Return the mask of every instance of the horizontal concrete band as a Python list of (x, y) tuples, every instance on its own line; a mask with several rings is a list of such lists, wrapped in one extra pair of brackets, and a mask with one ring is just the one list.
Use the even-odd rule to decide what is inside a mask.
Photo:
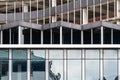
[(9, 29), (15, 27), (19, 27), (19, 26), (24, 27), (40, 30), (45, 30), (58, 27), (64, 27), (72, 29), (81, 30), (85, 30), (94, 28), (101, 27), (101, 26), (113, 29), (120, 30), (120, 25), (111, 23), (109, 22), (100, 21), (96, 22), (83, 25), (75, 24), (63, 21), (60, 21), (47, 24), (43, 25), (35, 24), (36, 23), (31, 23), (18, 21), (15, 22), (2, 25), (0, 25), (0, 30)]
[(105, 45), (100, 44), (96, 45), (98, 44), (93, 45), (92, 43), (92, 45), (88, 44), (90, 45), (86, 45), (84, 44), (85, 45), (80, 44), (79, 46), (79, 44), (75, 45), (74, 44), (70, 45), (72, 44), (68, 45), (63, 45), (65, 44), (57, 45), (51, 45), (53, 44), (49, 45), (47, 45), (43, 44), (45, 45), (40, 44), (36, 45), (38, 44), (34, 45), (34, 44), (31, 45), (27, 44), (29, 45), (25, 44), (18, 44), (20, 45), (15, 44), (17, 45), (13, 44), (14, 45), (10, 44), (8, 45), (2, 44), (0, 45), (0, 49), (7, 48), (12, 49), (10, 48), (15, 48), (13, 49), (18, 48), (24, 49), (22, 48), (31, 49), (35, 49), (33, 48), (40, 49), (103, 49), (101, 48), (106, 49), (119, 49), (120, 47), (120, 45), (111, 44), (109, 45), (110, 44), (107, 45), (103, 44)]

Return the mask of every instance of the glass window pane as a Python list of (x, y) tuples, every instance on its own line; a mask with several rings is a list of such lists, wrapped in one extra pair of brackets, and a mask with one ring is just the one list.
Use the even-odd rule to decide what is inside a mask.
[(86, 60), (86, 80), (99, 80), (99, 60)]
[(17, 49), (19, 50), (13, 50), (12, 55), (14, 60), (15, 59), (27, 59), (27, 53), (26, 55), (27, 51), (25, 50), (21, 50)]
[(80, 59), (81, 57), (81, 50), (69, 50), (68, 49), (67, 54), (68, 59)]
[(8, 59), (8, 50), (0, 50), (0, 60)]
[(67, 28), (64, 28), (63, 26), (62, 38), (63, 36), (62, 40), (63, 38), (63, 44), (71, 44), (71, 29)]
[(104, 44), (111, 44), (111, 29), (109, 28), (104, 28)]
[(39, 60), (44, 60), (45, 58), (45, 50), (31, 50), (31, 59), (36, 60), (36, 59)]
[(101, 42), (101, 32), (100, 28), (96, 28), (94, 29), (93, 30), (93, 44), (100, 44)]
[(44, 30), (43, 33), (43, 43), (46, 44), (50, 44), (50, 29), (48, 30)]
[(49, 59), (63, 59), (63, 50), (49, 50)]
[(84, 44), (91, 44), (91, 30), (85, 30), (83, 34), (84, 36)]
[(3, 30), (3, 44), (9, 44), (9, 39), (10, 41), (9, 37), (10, 39), (9, 33), (9, 29), (5, 30)]
[(32, 44), (40, 44), (41, 42), (41, 31), (39, 30), (32, 29)]
[(81, 80), (81, 60), (68, 60), (68, 65), (66, 66), (68, 66), (67, 70), (68, 80)]
[(50, 68), (49, 73), (49, 80), (63, 80), (63, 60), (51, 60), (53, 61), (49, 61), (49, 67), (50, 65), (49, 70)]
[(24, 44), (30, 44), (30, 28), (26, 28), (23, 30), (24, 38)]
[(42, 60), (31, 60), (31, 80), (37, 80), (42, 79), (40, 80), (45, 80), (45, 60), (41, 61)]
[(85, 50), (86, 56), (86, 58), (94, 59), (98, 58), (96, 59), (99, 59), (99, 50)]
[(104, 76), (106, 79), (107, 80), (115, 80), (115, 79), (117, 76), (117, 70), (118, 72), (117, 67), (117, 60), (104, 60)]
[(11, 31), (11, 44), (18, 44), (18, 27), (14, 27), (16, 28), (12, 28)]
[(110, 58), (118, 59), (117, 58), (118, 51), (116, 50), (104, 50), (104, 57), (105, 59)]
[(13, 60), (12, 63), (13, 63), (12, 66), (12, 80), (27, 80), (27, 60)]
[(80, 44), (81, 42), (81, 32), (82, 31), (78, 30), (73, 29), (73, 44)]
[(52, 31), (52, 43), (55, 44), (59, 44), (60, 42), (60, 28), (58, 26), (57, 28), (53, 28)]

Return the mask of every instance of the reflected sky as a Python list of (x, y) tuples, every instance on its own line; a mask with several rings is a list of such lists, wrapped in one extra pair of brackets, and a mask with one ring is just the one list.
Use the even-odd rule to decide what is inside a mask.
[(104, 58), (116, 58), (117, 60), (117, 52), (118, 54), (117, 50), (104, 50)]
[(49, 50), (49, 59), (63, 59), (63, 50)]
[(67, 53), (68, 51), (67, 55), (68, 59), (80, 59), (81, 57), (81, 50), (68, 50)]
[(99, 56), (99, 52), (101, 51), (97, 50), (85, 50), (86, 54), (86, 58), (91, 58), (91, 59), (93, 58), (97, 58), (98, 60)]
[(86, 80), (99, 80), (99, 60), (86, 60)]
[(68, 80), (81, 80), (81, 60), (68, 60), (68, 65), (67, 70), (68, 72), (67, 71), (68, 76)]
[(39, 57), (45, 58), (45, 50), (31, 50), (32, 53), (33, 51), (34, 56)]
[(117, 75), (117, 60), (104, 60), (104, 75), (107, 80), (114, 80)]

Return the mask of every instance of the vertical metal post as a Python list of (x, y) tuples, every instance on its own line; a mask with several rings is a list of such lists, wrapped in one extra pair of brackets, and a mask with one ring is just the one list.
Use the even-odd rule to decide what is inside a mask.
[(118, 80), (120, 80), (120, 49), (118, 49)]
[(44, 33), (43, 35), (43, 30), (41, 30), (41, 44), (43, 44), (43, 37)]
[(12, 49), (9, 49), (9, 80), (12, 80)]
[(20, 25), (18, 28), (18, 44), (21, 44), (22, 40), (22, 30)]
[(81, 44), (85, 43), (83, 41), (83, 34), (84, 36), (83, 31), (82, 29), (81, 32)]
[(82, 55), (82, 64), (81, 68), (82, 68), (81, 72), (82, 80), (85, 80), (85, 53), (84, 49), (81, 50), (82, 52), (81, 51)]
[(62, 26), (60, 26), (60, 43), (61, 45), (63, 41), (62, 40)]
[(46, 80), (49, 80), (49, 71), (50, 67), (49, 66), (49, 62), (48, 58), (49, 54), (48, 56), (49, 50), (47, 48), (45, 52), (46, 58), (45, 56), (46, 60), (46, 65), (45, 70)]
[(29, 68), (31, 68), (30, 61), (30, 49), (27, 49), (27, 80), (30, 80), (30, 73), (31, 69)]
[(3, 31), (2, 29), (0, 33), (2, 34), (0, 34), (1, 36), (1, 42), (0, 43), (3, 44)]
[(93, 44), (93, 29), (91, 29), (91, 44)]
[(100, 49), (100, 80), (103, 80), (103, 51), (104, 50)]
[(104, 42), (104, 34), (103, 36), (104, 32), (104, 29), (102, 25), (101, 28), (101, 44), (105, 43)]
[(111, 44), (113, 44), (113, 29), (111, 29)]

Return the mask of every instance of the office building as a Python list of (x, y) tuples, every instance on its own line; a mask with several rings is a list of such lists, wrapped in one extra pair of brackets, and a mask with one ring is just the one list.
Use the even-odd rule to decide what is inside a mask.
[(0, 80), (120, 80), (120, 0), (0, 0)]

